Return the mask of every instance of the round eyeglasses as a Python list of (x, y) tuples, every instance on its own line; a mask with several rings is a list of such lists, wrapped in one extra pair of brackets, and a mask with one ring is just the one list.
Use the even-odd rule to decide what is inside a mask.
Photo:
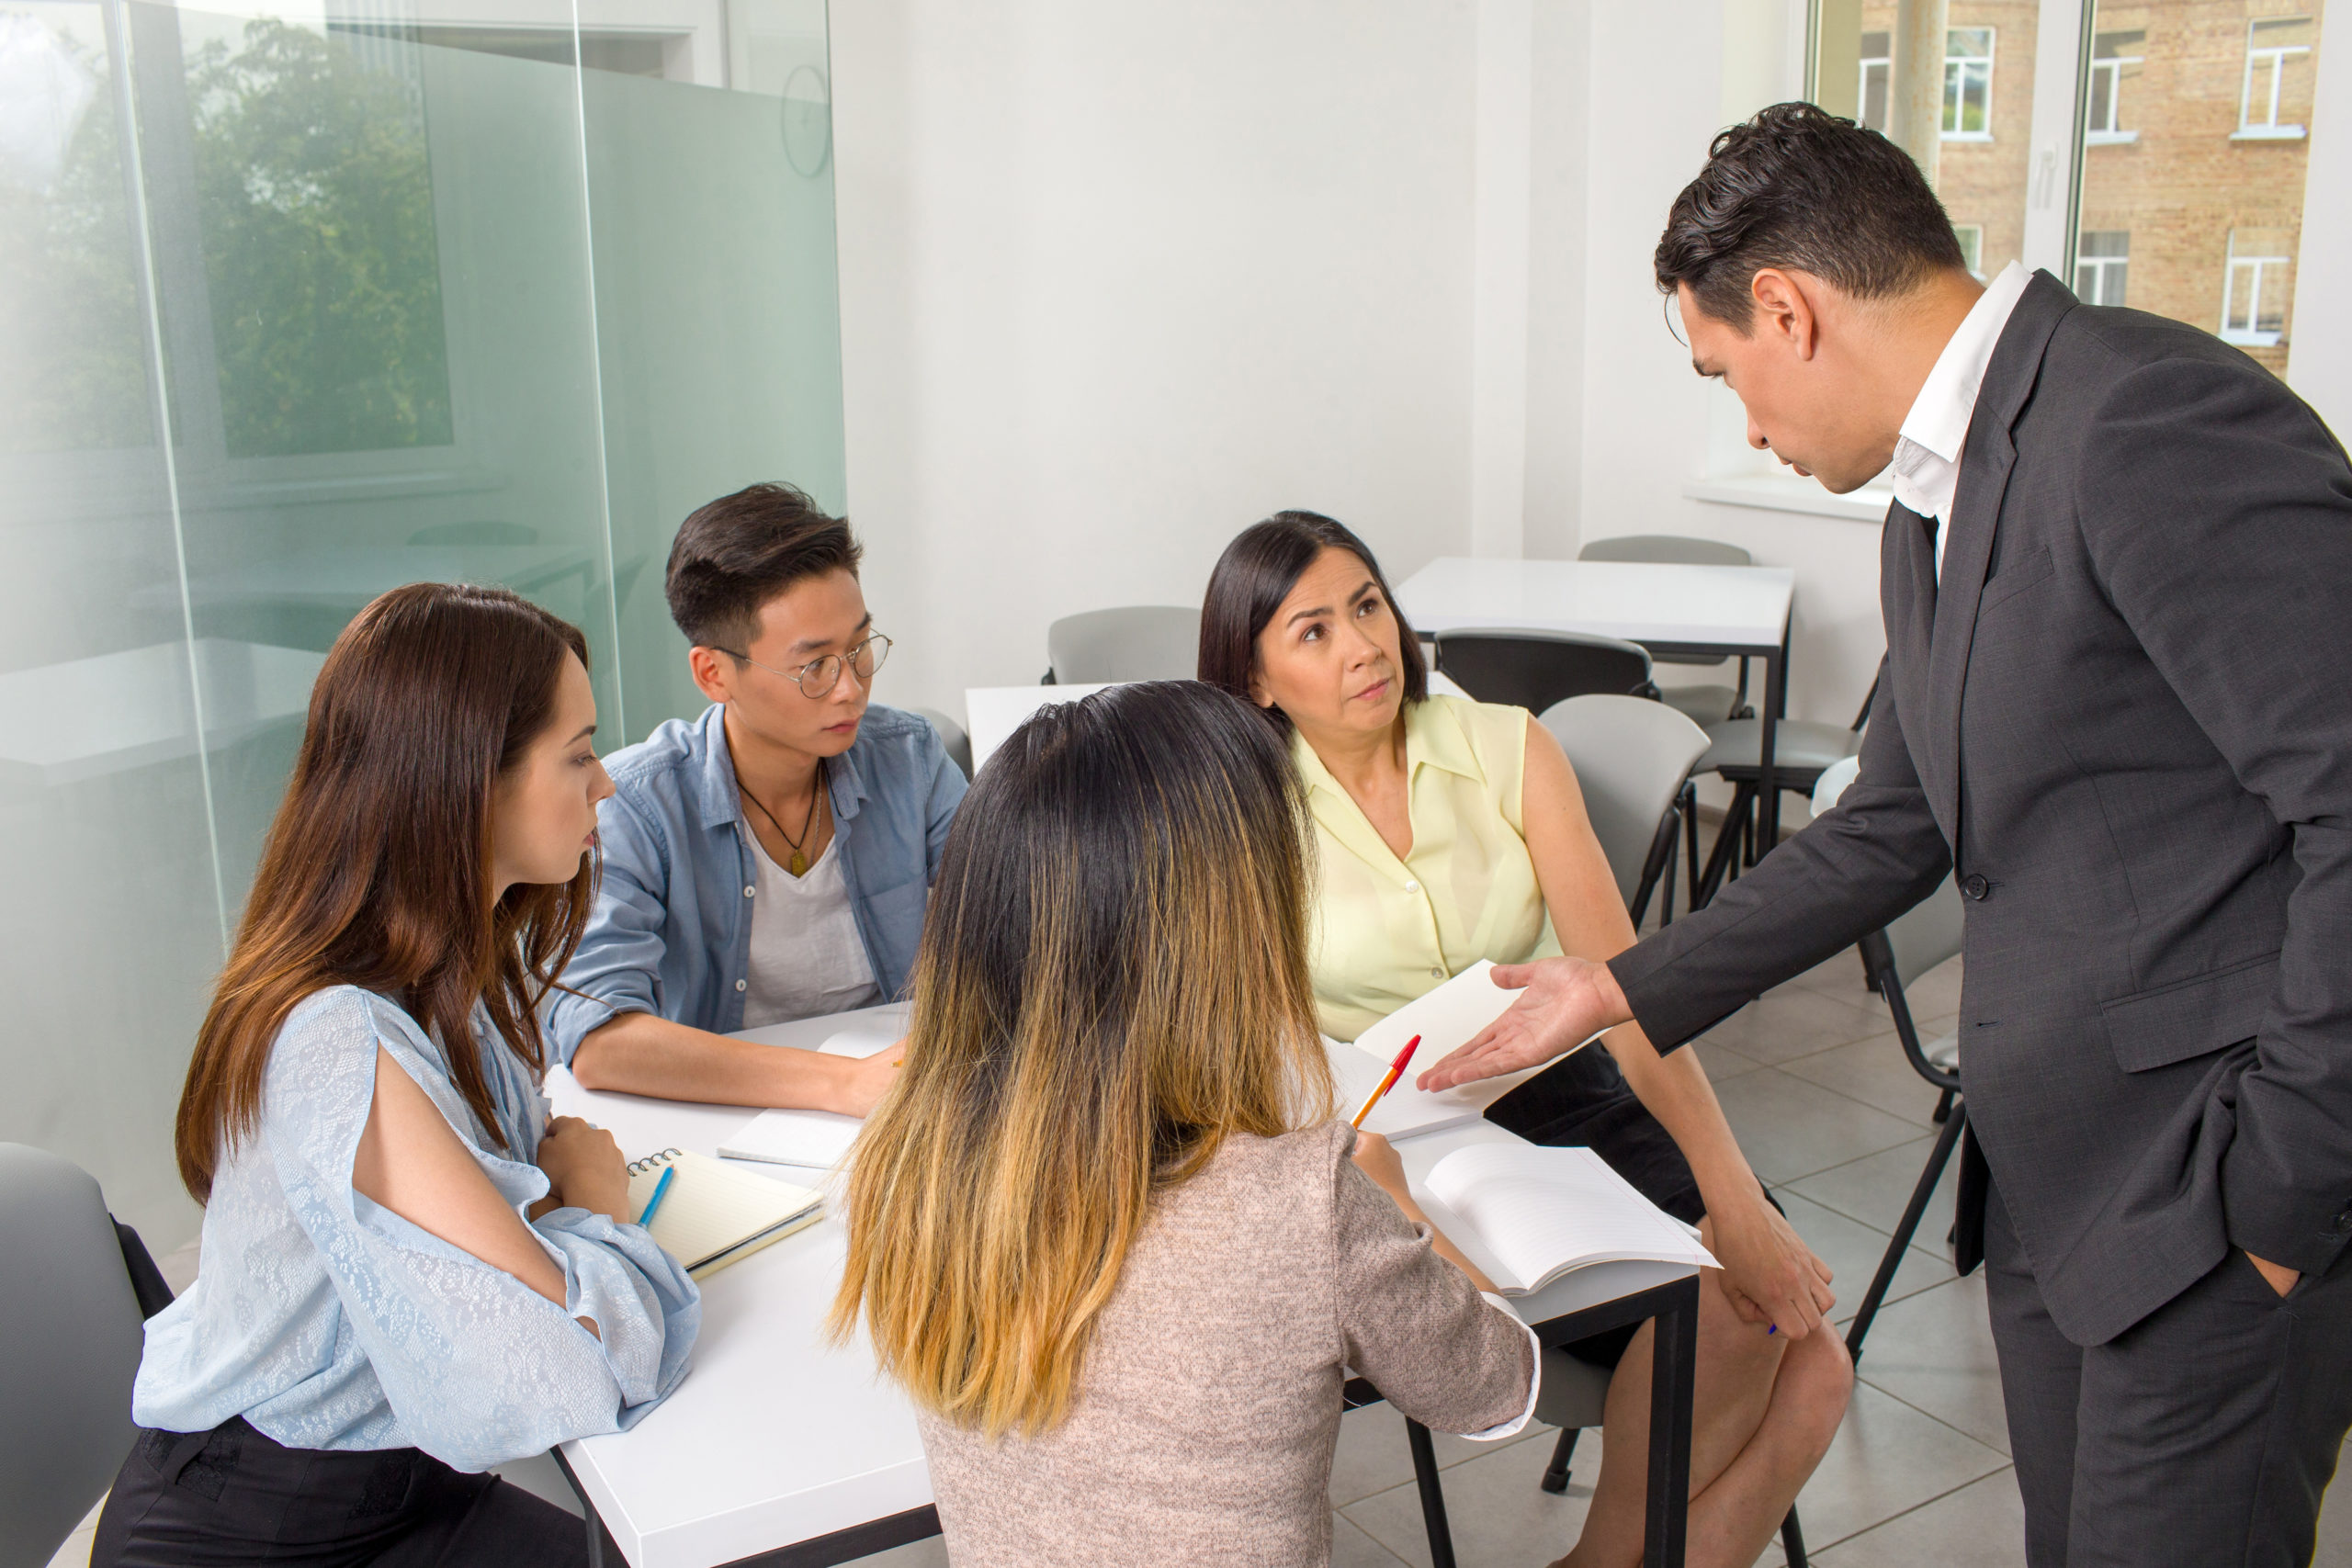
[(844, 667), (852, 671), (862, 683), (869, 683), (885, 662), (893, 640), (876, 631), (844, 653), (822, 656), (793, 670), (766, 665), (746, 654), (726, 650), (729, 657), (780, 675), (797, 683), (805, 696), (812, 700), (823, 699), (836, 687)]

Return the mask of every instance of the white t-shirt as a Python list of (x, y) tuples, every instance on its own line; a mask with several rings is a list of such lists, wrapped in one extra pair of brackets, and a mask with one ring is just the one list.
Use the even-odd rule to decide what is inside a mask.
[(878, 1003), (883, 997), (854, 921), (838, 852), (838, 834), (806, 874), (797, 879), (775, 863), (747, 828), (741, 829), (752, 842), (757, 874), (751, 932), (743, 1028), (836, 1013)]

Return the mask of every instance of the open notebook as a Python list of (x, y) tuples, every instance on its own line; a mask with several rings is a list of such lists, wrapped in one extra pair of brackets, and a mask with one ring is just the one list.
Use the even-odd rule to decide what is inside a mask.
[(1719, 1267), (1690, 1229), (1657, 1208), (1587, 1148), (1482, 1143), (1447, 1155), (1431, 1168), (1423, 1186), (1435, 1200), (1431, 1220), (1485, 1264), (1498, 1289), (1507, 1295), (1531, 1294), (1573, 1270), (1598, 1264), (1634, 1260)]
[(1364, 1128), (1396, 1141), (1442, 1131), (1479, 1120), (1487, 1107), (1543, 1068), (1539, 1067), (1464, 1084), (1433, 1094), (1417, 1089), (1413, 1080), (1492, 1022), (1522, 993), (1496, 987), (1488, 976), (1494, 965), (1483, 959), (1366, 1030), (1351, 1045), (1330, 1043), (1329, 1049), (1340, 1116), (1351, 1119), (1405, 1043), (1418, 1033), (1422, 1039), (1404, 1076), (1364, 1122)]
[(630, 1164), (629, 1213), (640, 1216), (666, 1168), (677, 1172), (649, 1228), (653, 1239), (698, 1280), (814, 1223), (823, 1213), (820, 1192), (740, 1169), (703, 1156), (669, 1149)]
[[(729, 1136), (718, 1151), (722, 1157), (776, 1164), (818, 1171), (830, 1170), (843, 1164), (863, 1124), (861, 1118), (814, 1110), (773, 1108), (759, 1114)], [(818, 1049), (826, 1054), (865, 1057), (897, 1043), (907, 1032), (902, 1015), (870, 1021), (830, 1035)]]

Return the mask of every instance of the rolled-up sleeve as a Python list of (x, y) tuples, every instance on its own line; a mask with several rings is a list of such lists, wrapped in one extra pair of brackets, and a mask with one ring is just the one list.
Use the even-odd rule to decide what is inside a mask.
[(569, 1066), (584, 1036), (624, 1012), (661, 1013), (659, 969), (663, 957), (670, 856), (658, 829), (620, 795), (601, 802), (598, 808), (602, 864), (595, 904), (580, 945), (545, 1005), (544, 1021), (559, 1063)]

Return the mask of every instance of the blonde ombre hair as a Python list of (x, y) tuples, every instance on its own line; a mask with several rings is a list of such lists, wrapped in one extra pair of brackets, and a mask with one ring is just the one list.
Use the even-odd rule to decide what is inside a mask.
[(963, 803), (944, 852), (913, 981), (913, 1016), (904, 1066), (859, 1139), (847, 1192), (850, 1251), (831, 1327), (843, 1337), (863, 1318), (882, 1365), (925, 1408), (990, 1436), (1046, 1431), (1069, 1413), (1094, 1325), (1159, 1194), (1201, 1170), (1232, 1133), (1273, 1136), (1331, 1114), (1329, 1067), (1319, 1044), (1307, 964), (1305, 802), (1285, 750), (1244, 703), (1197, 682), (1148, 682), (1042, 709), (995, 754)]

